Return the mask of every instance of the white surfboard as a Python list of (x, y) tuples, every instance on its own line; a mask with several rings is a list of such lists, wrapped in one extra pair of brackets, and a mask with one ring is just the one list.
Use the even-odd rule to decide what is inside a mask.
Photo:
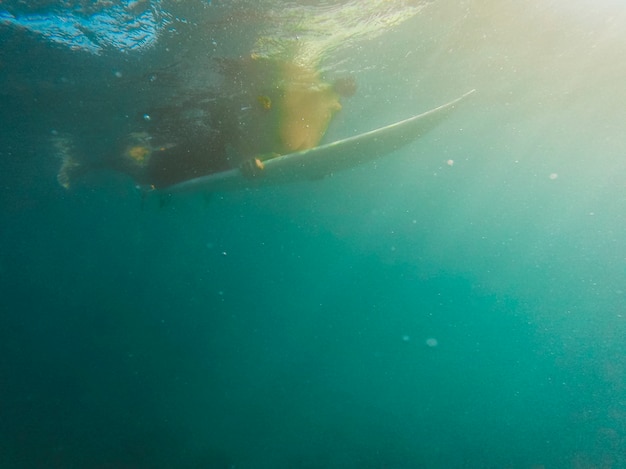
[(254, 178), (246, 177), (238, 168), (191, 179), (160, 190), (164, 193), (171, 193), (205, 191), (223, 191), (305, 180), (315, 179), (374, 160), (392, 153), (420, 137), (439, 124), (456, 106), (461, 101), (476, 90), (471, 90), (460, 97), (443, 105), (418, 115), (378, 129), (310, 149), (281, 156), (264, 161), (264, 169)]

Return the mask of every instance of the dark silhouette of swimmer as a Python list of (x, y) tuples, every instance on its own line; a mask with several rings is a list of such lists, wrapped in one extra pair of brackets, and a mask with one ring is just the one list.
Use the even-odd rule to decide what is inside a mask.
[(82, 161), (69, 145), (60, 145), (58, 150), (63, 158), (63, 164), (57, 178), (63, 187), (70, 187), (75, 178), (94, 169), (110, 169), (123, 172), (131, 176), (139, 185), (159, 189), (187, 180), (238, 167), (249, 177), (257, 177), (262, 174), (264, 160), (277, 156), (316, 147), (324, 135), (333, 117), (341, 108), (340, 97), (352, 95), (356, 88), (353, 79), (341, 79), (332, 84), (325, 82), (317, 71), (289, 62), (257, 57), (250, 57), (243, 59), (219, 59), (216, 64), (224, 80), (217, 91), (205, 91), (176, 101), (172, 104), (148, 110), (139, 117), (136, 131), (131, 132), (119, 142), (112, 154), (95, 163)]

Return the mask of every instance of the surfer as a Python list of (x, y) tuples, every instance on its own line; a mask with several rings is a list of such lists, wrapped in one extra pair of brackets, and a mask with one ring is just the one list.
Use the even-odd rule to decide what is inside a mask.
[(174, 99), (173, 104), (161, 106), (140, 114), (137, 129), (127, 135), (110, 156), (97, 163), (82, 161), (76, 157), (78, 144), (60, 146), (63, 164), (58, 175), (59, 182), (67, 188), (77, 176), (94, 169), (111, 169), (127, 173), (140, 185), (155, 188), (162, 188), (187, 180), (238, 167), (246, 177), (259, 177), (264, 169), (263, 161), (278, 156), (309, 149), (319, 145), (334, 115), (341, 109), (340, 97), (353, 95), (357, 87), (352, 78), (344, 78), (331, 83), (322, 79), (318, 71), (292, 62), (254, 56), (241, 59), (221, 59), (217, 61), (223, 80), (217, 89), (194, 94), (184, 99)]

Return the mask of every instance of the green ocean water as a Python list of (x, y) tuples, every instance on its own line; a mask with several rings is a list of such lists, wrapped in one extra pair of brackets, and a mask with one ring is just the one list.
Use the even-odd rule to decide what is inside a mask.
[[(46, 142), (57, 106), (38, 107), (41, 96), (5, 77), (19, 96), (3, 94), (0, 207), (0, 468), (626, 468), (626, 135), (626, 8), (617, 2), (511, 1), (438, 1), (376, 38), (362, 38), (326, 59), (327, 70), (351, 71), (360, 86), (328, 130), (327, 142), (369, 130), (435, 107), (475, 87), (476, 93), (435, 130), (391, 157), (317, 181), (231, 193), (178, 195), (162, 208), (155, 196), (142, 201), (131, 180), (109, 173), (96, 175), (68, 191), (56, 186), (58, 163)], [(76, 72), (75, 84), (62, 90), (78, 102), (102, 93), (98, 73), (135, 67), (131, 60), (96, 65), (79, 55), (76, 64), (54, 63)], [(0, 72), (18, 68), (28, 87), (46, 87), (39, 70), (26, 73), (29, 58), (62, 53), (38, 49), (26, 41), (11, 52), (25, 51), (15, 62), (3, 52)], [(117, 110), (104, 107), (100, 114), (77, 112), (60, 120), (108, 130)], [(205, 43), (187, 40), (184, 53), (194, 55)], [(234, 35), (224, 47), (229, 50), (249, 44)]]

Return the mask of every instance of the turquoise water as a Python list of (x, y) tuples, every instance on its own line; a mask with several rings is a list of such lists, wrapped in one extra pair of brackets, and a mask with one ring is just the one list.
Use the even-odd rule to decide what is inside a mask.
[[(322, 180), (234, 193), (177, 195), (162, 208), (155, 196), (142, 201), (132, 181), (110, 172), (95, 175), (68, 191), (56, 184), (58, 162), (49, 143), (51, 131), (74, 125), (83, 132), (101, 129), (94, 153), (111, 145), (107, 137), (131, 104), (82, 106), (91, 99), (104, 103), (117, 93), (104, 87), (122, 76), (142, 76), (142, 65), (123, 55), (89, 56), (5, 28), (0, 72), (4, 85), (2, 115), (0, 257), (0, 468), (626, 468), (625, 285), (626, 79), (626, 8), (607, 2), (470, 2), (431, 2), (413, 17), (375, 37), (358, 37), (323, 60), (327, 73), (351, 71), (360, 86), (328, 130), (328, 142), (426, 111), (475, 87), (478, 91), (439, 127), (391, 157)], [(181, 45), (188, 57), (203, 51), (205, 30), (191, 28), (196, 40), (167, 36), (144, 56), (150, 65), (171, 60), (161, 47)], [(197, 82), (202, 73), (184, 61), (185, 76), (172, 78), (173, 88)], [(215, 46), (230, 51), (251, 45), (230, 31)], [(224, 23), (238, 33), (252, 20), (238, 11)], [(201, 8), (203, 18), (212, 18), (214, 5)], [(56, 80), (70, 73), (71, 83)]]

